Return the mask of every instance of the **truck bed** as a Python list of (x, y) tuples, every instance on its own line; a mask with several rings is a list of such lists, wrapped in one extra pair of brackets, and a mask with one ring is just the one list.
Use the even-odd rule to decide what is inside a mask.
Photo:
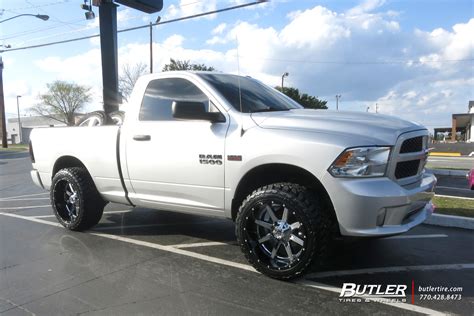
[(95, 127), (66, 127), (40, 128), (34, 129), (30, 138), (33, 145), (33, 150), (36, 162), (32, 166), (38, 171), (43, 185), (45, 189), (49, 189), (51, 184), (51, 180), (55, 172), (60, 169), (61, 161), (65, 161), (69, 159), (74, 159), (78, 160), (82, 163), (92, 176), (98, 190), (106, 200), (126, 203), (125, 194), (123, 188), (119, 171), (118, 150), (118, 145), (119, 126), (99, 126)]

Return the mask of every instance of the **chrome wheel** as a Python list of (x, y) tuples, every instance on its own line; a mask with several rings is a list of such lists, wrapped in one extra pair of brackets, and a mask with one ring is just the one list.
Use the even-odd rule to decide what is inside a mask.
[(56, 207), (59, 215), (65, 223), (69, 223), (73, 222), (77, 219), (79, 206), (79, 199), (78, 192), (71, 183), (66, 180), (57, 181), (54, 191)]
[(290, 268), (297, 263), (305, 250), (307, 236), (302, 222), (298, 217), (296, 212), (291, 210), (286, 204), (275, 201), (259, 202), (256, 206), (252, 208), (253, 213), (253, 217), (246, 217), (246, 228), (248, 235), (247, 241), (259, 256), (258, 260), (267, 265), (267, 268), (280, 270)]

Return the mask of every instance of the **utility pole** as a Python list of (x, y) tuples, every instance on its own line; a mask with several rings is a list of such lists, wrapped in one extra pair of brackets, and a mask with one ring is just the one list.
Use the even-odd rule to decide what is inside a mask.
[(17, 107), (18, 121), (18, 125), (19, 143), (22, 143), (22, 130), (20, 117), (19, 102), (19, 98), (21, 98), (21, 95), (17, 95)]
[(289, 76), (289, 74), (290, 73), (287, 72), (283, 73), (281, 83), (281, 90), (283, 93), (284, 82), (284, 78)]
[(149, 24), (149, 33), (150, 39), (149, 43), (150, 47), (150, 73), (153, 73), (153, 28), (153, 24), (151, 21)]
[(338, 106), (339, 100), (341, 97), (340, 93), (339, 95), (334, 96), (336, 97), (336, 109), (338, 112)]
[(107, 123), (109, 120), (109, 114), (114, 111), (118, 111), (119, 107), (118, 76), (117, 38), (117, 5), (110, 0), (104, 0), (100, 3), (99, 10), (100, 40), (101, 44), (102, 73), (104, 110), (107, 116)]
[(6, 125), (5, 108), (4, 98), (3, 83), (3, 70), (4, 66), (3, 61), (1, 55), (0, 57), (0, 109), (1, 121), (2, 143), (2, 147), (4, 148), (8, 148), (7, 137)]

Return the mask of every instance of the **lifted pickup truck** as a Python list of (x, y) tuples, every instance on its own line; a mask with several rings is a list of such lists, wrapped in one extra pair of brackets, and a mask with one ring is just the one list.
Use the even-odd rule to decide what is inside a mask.
[(85, 230), (98, 223), (107, 201), (156, 209), (221, 216), (235, 220), (238, 243), (249, 262), (259, 271), (274, 278), (287, 279), (298, 276), (320, 260), (334, 235), (376, 237), (400, 234), (423, 222), (433, 211), (431, 200), (437, 178), (423, 171), (427, 156), (428, 131), (418, 124), (383, 115), (354, 112), (337, 112), (305, 109), (281, 93), (251, 78), (211, 72), (168, 72), (144, 76), (138, 80), (131, 97), (123, 126), (75, 127), (34, 129), (31, 136), (30, 151), (33, 163), (32, 178), (37, 185), (49, 190), (54, 213), (61, 224), (71, 230)]

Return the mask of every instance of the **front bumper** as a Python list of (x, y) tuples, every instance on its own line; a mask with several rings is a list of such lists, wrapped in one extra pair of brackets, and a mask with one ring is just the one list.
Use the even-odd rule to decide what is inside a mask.
[(339, 225), (340, 231), (343, 236), (361, 236), (371, 237), (396, 235), (407, 231), (425, 221), (435, 211), (431, 200), (434, 195), (433, 191), (437, 181), (435, 175), (424, 173), (417, 184), (403, 187), (388, 178), (345, 179), (341, 178), (335, 178), (328, 174), (324, 180), (325, 184), (334, 206)]

